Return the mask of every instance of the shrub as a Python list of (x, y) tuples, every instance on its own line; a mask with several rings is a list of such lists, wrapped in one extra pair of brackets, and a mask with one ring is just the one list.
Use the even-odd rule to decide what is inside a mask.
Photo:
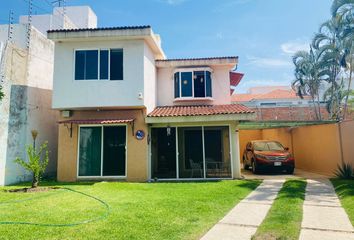
[(348, 163), (343, 162), (341, 165), (338, 165), (337, 169), (335, 173), (335, 174), (338, 178), (345, 179), (353, 179), (354, 177), (354, 168)]
[(28, 171), (31, 172), (33, 177), (32, 182), (32, 188), (36, 188), (38, 186), (40, 179), (46, 168), (48, 164), (49, 158), (49, 152), (47, 146), (48, 142), (44, 142), (40, 147), (38, 151), (36, 151), (34, 146), (30, 145), (26, 145), (26, 150), (28, 158), (28, 162), (20, 158), (16, 158), (15, 161), (18, 164)]

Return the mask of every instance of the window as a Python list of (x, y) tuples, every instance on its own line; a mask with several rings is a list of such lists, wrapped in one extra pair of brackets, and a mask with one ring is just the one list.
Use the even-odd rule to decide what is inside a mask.
[(261, 106), (276, 106), (276, 103), (274, 102), (270, 102), (266, 103), (260, 103)]
[(174, 75), (174, 94), (175, 98), (192, 97), (197, 98), (212, 97), (211, 75), (210, 71), (187, 71), (185, 72), (176, 72)]
[(123, 80), (123, 49), (109, 49), (111, 50), (104, 49), (99, 50), (75, 50), (75, 80)]

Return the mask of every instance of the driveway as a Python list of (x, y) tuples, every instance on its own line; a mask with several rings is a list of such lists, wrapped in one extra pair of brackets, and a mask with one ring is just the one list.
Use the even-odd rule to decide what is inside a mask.
[(330, 177), (328, 176), (322, 175), (314, 173), (304, 171), (299, 169), (295, 169), (294, 174), (276, 173), (270, 173), (254, 174), (249, 170), (242, 170), (241, 172), (242, 176), (246, 179), (261, 179), (276, 180), (295, 179), (325, 179)]

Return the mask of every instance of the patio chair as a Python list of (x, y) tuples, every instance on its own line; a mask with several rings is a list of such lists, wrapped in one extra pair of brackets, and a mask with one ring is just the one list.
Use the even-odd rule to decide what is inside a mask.
[(200, 163), (196, 163), (191, 159), (189, 159), (191, 170), (191, 174), (190, 178), (192, 178), (194, 175), (194, 171), (196, 171), (200, 173), (200, 177), (203, 178), (203, 172), (202, 165)]

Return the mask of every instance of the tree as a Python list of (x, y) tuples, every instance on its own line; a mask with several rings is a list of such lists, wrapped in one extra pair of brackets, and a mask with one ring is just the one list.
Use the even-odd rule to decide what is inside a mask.
[(340, 63), (342, 56), (343, 48), (340, 36), (340, 34), (342, 27), (342, 23), (337, 19), (332, 19), (325, 22), (320, 26), (319, 31), (313, 38), (312, 45), (318, 57), (319, 64), (327, 71), (328, 75), (327, 81), (330, 85), (330, 90), (331, 96), (328, 98), (330, 102), (326, 102), (329, 107), (330, 105), (329, 112), (332, 119), (338, 116), (339, 108), (341, 104), (339, 100), (336, 96), (336, 93), (339, 89), (340, 84), (338, 84), (337, 79), (339, 73), (341, 69), (340, 67)]
[(36, 188), (38, 185), (42, 175), (44, 172), (48, 164), (49, 160), (49, 152), (47, 146), (48, 142), (44, 142), (40, 147), (38, 151), (35, 150), (34, 146), (30, 145), (26, 146), (26, 150), (28, 157), (28, 162), (20, 158), (16, 158), (15, 161), (18, 164), (28, 171), (30, 171), (31, 172), (33, 177), (32, 182), (32, 188)]
[(347, 89), (347, 94), (345, 97), (344, 103), (343, 120), (347, 112), (347, 108), (351, 87), (353, 73), (354, 67), (353, 68), (354, 40), (354, 0), (334, 0), (332, 4), (331, 9), (332, 18), (337, 19), (343, 26), (341, 30), (340, 37), (342, 42), (343, 50), (343, 55), (341, 61), (341, 65), (349, 74)]
[(297, 51), (293, 57), (293, 62), (295, 66), (295, 79), (292, 84), (293, 89), (297, 91), (298, 94), (302, 99), (304, 95), (310, 95), (313, 103), (316, 116), (318, 120), (321, 120), (320, 100), (319, 93), (320, 87), (322, 81), (327, 80), (328, 72), (324, 69), (323, 69), (318, 57), (311, 47), (309, 52), (303, 51)]

